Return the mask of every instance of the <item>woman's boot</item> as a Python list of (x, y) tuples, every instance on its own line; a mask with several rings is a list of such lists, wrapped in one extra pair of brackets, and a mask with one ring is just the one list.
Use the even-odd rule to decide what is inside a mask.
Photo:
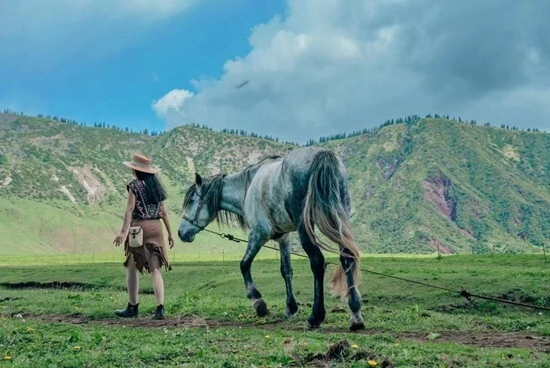
[(136, 318), (138, 315), (138, 309), (139, 303), (135, 305), (130, 304), (129, 302), (126, 308), (127, 309), (120, 310), (116, 310), (115, 313), (117, 316), (127, 318)]
[(164, 307), (161, 303), (161, 305), (157, 306), (155, 312), (153, 316), (153, 319), (157, 320), (161, 320), (165, 319), (164, 312)]

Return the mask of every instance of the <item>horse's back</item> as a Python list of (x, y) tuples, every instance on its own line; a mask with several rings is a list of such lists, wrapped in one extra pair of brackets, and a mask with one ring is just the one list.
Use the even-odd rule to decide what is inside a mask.
[(318, 153), (328, 151), (327, 149), (315, 146), (308, 146), (295, 149), (291, 151), (284, 157), (283, 164), (283, 169), (287, 171), (307, 172), (312, 163), (314, 159)]
[[(312, 170), (312, 164), (316, 157), (321, 153), (330, 151), (321, 147), (309, 146), (307, 147), (302, 147), (289, 152), (284, 158), (281, 169), (283, 174), (298, 193), (305, 193), (308, 185)], [(342, 162), (335, 156), (335, 161), (338, 162), (338, 167), (337, 171), (340, 177), (339, 179), (343, 179), (347, 176), (345, 168)]]

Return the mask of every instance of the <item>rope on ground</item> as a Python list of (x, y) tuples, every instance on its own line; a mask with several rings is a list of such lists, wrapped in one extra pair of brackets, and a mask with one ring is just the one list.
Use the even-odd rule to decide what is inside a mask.
[[(364, 272), (376, 275), (395, 279), (423, 286), (446, 291), (456, 294), (465, 298), (472, 303), (472, 297), (516, 306), (548, 311), (550, 311), (549, 307), (540, 306), (496, 298), (471, 293), (467, 290), (463, 288), (459, 291), (423, 282), (392, 275), (385, 274), (378, 272), (360, 268)], [(220, 233), (211, 230), (205, 229), (206, 231), (235, 242), (247, 242), (247, 240), (238, 238), (230, 234)], [(309, 257), (307, 255), (291, 252), (292, 255), (307, 258)], [(274, 250), (279, 251), (278, 248), (265, 244), (263, 247)], [(332, 262), (325, 262), (325, 266), (329, 265), (333, 265), (337, 266), (337, 264)], [(340, 254), (336, 251), (326, 250), (330, 253), (338, 255)]]

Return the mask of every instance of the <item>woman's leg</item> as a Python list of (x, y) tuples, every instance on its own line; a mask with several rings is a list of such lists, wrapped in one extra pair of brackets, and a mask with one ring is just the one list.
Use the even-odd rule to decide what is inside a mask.
[(125, 264), (127, 268), (127, 280), (127, 290), (129, 298), (129, 302), (126, 309), (115, 310), (115, 314), (120, 317), (129, 318), (138, 316), (138, 294), (139, 282), (137, 273), (137, 269), (134, 261), (134, 257), (130, 254)]
[(160, 268), (160, 261), (158, 255), (152, 254), (149, 261), (150, 271), (152, 278), (152, 282), (157, 306), (164, 304), (164, 286), (163, 279)]
[(130, 304), (134, 305), (138, 304), (138, 298), (139, 282), (136, 265), (135, 264), (134, 258), (131, 253), (128, 260), (127, 271), (127, 291), (129, 296), (129, 300)]

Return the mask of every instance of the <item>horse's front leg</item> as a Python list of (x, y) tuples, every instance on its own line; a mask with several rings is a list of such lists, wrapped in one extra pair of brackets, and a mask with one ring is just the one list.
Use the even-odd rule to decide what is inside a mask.
[(314, 300), (312, 309), (312, 313), (308, 318), (308, 323), (310, 328), (318, 328), (325, 318), (326, 312), (324, 302), (324, 285), (325, 263), (324, 257), (318, 246), (313, 242), (307, 233), (303, 225), (301, 225), (298, 232), (303, 249), (307, 254), (310, 261), (310, 265), (314, 278)]
[(293, 271), (291, 263), (291, 249), (290, 236), (288, 233), (276, 240), (279, 244), (280, 251), (281, 257), (281, 263), (280, 268), (281, 274), (285, 281), (286, 291), (286, 306), (285, 315), (288, 319), (292, 317), (298, 312), (298, 306), (293, 292), (292, 281), (293, 275)]
[(248, 239), (248, 245), (245, 253), (240, 263), (240, 267), (246, 287), (247, 297), (252, 300), (252, 304), (258, 316), (261, 317), (268, 315), (268, 308), (259, 291), (253, 281), (251, 273), (251, 266), (255, 257), (261, 248), (269, 239), (269, 235), (257, 232), (250, 232)]

